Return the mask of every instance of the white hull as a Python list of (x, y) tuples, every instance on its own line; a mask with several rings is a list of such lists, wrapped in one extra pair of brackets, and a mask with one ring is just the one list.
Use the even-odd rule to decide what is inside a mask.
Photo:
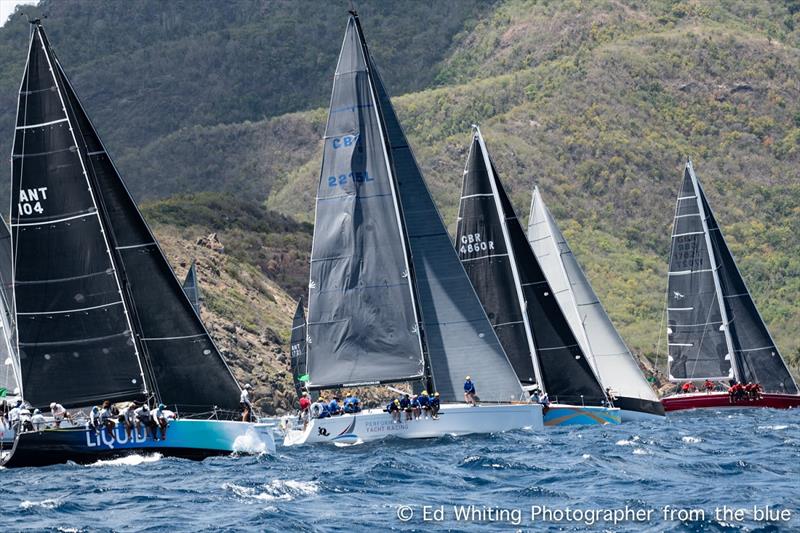
[(389, 437), (412, 439), (440, 437), (446, 435), (462, 435), (476, 433), (492, 433), (527, 428), (539, 430), (543, 428), (542, 406), (534, 404), (483, 404), (477, 407), (472, 407), (465, 404), (443, 404), (438, 419), (424, 418), (406, 421), (403, 413), (401, 423), (394, 422), (390, 414), (378, 409), (367, 410), (357, 414), (310, 420), (305, 430), (288, 430), (283, 441), (286, 446), (321, 442), (347, 444), (373, 441)]

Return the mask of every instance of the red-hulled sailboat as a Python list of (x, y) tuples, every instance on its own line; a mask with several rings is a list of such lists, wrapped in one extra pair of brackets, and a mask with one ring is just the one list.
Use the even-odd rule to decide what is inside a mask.
[[(749, 407), (791, 408), (800, 406), (798, 388), (757, 308), (728, 247), (690, 162), (688, 161), (676, 206), (670, 259), (667, 304), (668, 330), (668, 365), (670, 381), (678, 383), (681, 391), (687, 383), (701, 384), (702, 391), (672, 394), (661, 399), (666, 411), (700, 408)], [(730, 387), (736, 384), (759, 385), (760, 391), (729, 393)]]

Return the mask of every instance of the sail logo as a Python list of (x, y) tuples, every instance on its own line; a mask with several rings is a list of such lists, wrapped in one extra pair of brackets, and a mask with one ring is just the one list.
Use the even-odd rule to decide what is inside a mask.
[(682, 299), (686, 296), (685, 295), (677, 291), (673, 291), (673, 295), (675, 299), (680, 300), (678, 299)]
[(342, 137), (336, 137), (332, 139), (332, 146), (334, 150), (336, 150), (343, 147), (347, 148), (355, 145), (358, 139), (359, 135), (347, 135)]
[(471, 233), (466, 235), (462, 235), (460, 240), (461, 244), (459, 251), (462, 255), (486, 251), (495, 250), (494, 243), (492, 240), (486, 241), (482, 240), (480, 233)]
[(342, 174), (337, 176), (329, 176), (327, 180), (329, 188), (340, 186), (344, 186), (351, 182), (354, 183), (362, 183), (374, 181), (374, 178), (368, 174), (366, 170), (362, 171), (357, 171), (346, 174)]
[(18, 208), (18, 215), (31, 215), (34, 213), (43, 214), (44, 210), (41, 202), (47, 200), (47, 187), (38, 187), (40, 188), (26, 189), (20, 189), (19, 193)]

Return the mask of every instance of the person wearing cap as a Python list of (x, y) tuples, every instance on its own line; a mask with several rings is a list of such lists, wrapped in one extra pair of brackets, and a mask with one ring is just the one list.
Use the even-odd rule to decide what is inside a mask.
[(126, 405), (121, 414), (121, 419), (124, 425), (128, 439), (131, 439), (133, 432), (136, 427), (137, 423), (137, 418), (136, 414), (135, 405), (132, 401)]
[(89, 426), (97, 431), (100, 427), (100, 423), (99, 419), (100, 409), (97, 405), (93, 405), (91, 409), (89, 415)]
[(145, 403), (134, 411), (136, 419), (135, 424), (136, 430), (138, 434), (140, 427), (144, 428), (144, 432), (145, 438), (148, 432), (149, 432), (155, 441), (156, 436), (155, 423), (153, 422), (151, 412), (147, 403)]
[(474, 384), (471, 380), (471, 376), (467, 376), (464, 385), (464, 393), (465, 401), (473, 406), (477, 406), (476, 399), (476, 389)]
[(361, 412), (362, 408), (361, 407), (360, 400), (354, 393), (351, 399), (351, 405), (352, 411), (353, 413), (357, 413)]
[(53, 417), (56, 428), (59, 428), (62, 421), (66, 419), (73, 423), (73, 420), (66, 409), (60, 404), (56, 402), (50, 402), (50, 410)]
[(430, 398), (427, 391), (422, 391), (417, 400), (421, 410), (421, 414), (428, 418), (430, 414)]
[(331, 416), (336, 416), (342, 414), (342, 410), (338, 402), (339, 399), (338, 396), (334, 396), (332, 400), (329, 402), (328, 407)]
[(154, 431), (155, 440), (159, 440), (158, 436), (158, 429), (162, 430), (161, 431), (161, 440), (166, 440), (166, 432), (168, 424), (166, 409), (166, 407), (163, 403), (159, 403), (156, 409), (152, 411), (152, 418), (154, 423), (156, 427)]
[(40, 431), (46, 428), (46, 419), (41, 413), (39, 409), (35, 409), (32, 416), (31, 421), (32, 426), (35, 431)]
[(391, 415), (393, 422), (398, 423), (400, 422), (400, 402), (398, 399), (394, 399), (394, 400), (390, 402), (386, 409), (389, 414)]
[(438, 415), (440, 408), (440, 394), (436, 391), (430, 399), (430, 403), (431, 415), (434, 420), (438, 419)]
[(20, 414), (21, 409), (22, 405), (22, 400), (18, 399), (14, 407), (8, 411), (8, 419), (10, 424), (12, 428), (15, 432), (19, 430)]
[(250, 396), (249, 394), (253, 387), (248, 383), (243, 386), (240, 397), (240, 404), (243, 410), (242, 415), (242, 422), (251, 422), (252, 405), (250, 401)]
[(29, 409), (24, 405), (22, 405), (19, 412), (19, 426), (21, 432), (29, 431), (33, 431), (34, 429), (31, 419), (31, 413)]
[(105, 400), (99, 413), (98, 417), (99, 425), (105, 427), (106, 430), (110, 438), (114, 439), (114, 434), (115, 424), (113, 420), (115, 416), (112, 408), (110, 400)]
[(413, 413), (413, 409), (411, 406), (411, 400), (409, 394), (405, 394), (399, 399), (401, 411), (405, 412), (405, 420), (407, 421), (412, 419)]

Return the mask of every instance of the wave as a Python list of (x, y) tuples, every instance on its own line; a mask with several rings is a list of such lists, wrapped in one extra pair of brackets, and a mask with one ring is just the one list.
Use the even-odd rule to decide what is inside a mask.
[(151, 454), (145, 455), (134, 454), (108, 460), (100, 460), (89, 465), (91, 467), (114, 466), (136, 466), (147, 463), (152, 463), (160, 460), (163, 456), (159, 453), (155, 453)]
[(298, 497), (313, 495), (319, 493), (319, 487), (318, 483), (311, 481), (279, 480), (272, 480), (271, 482), (261, 485), (256, 488), (250, 487), (246, 487), (232, 483), (224, 483), (221, 488), (232, 492), (241, 499), (252, 499), (264, 501), (291, 501)]
[(265, 454), (269, 452), (268, 444), (261, 439), (255, 431), (251, 428), (243, 435), (237, 436), (233, 444), (233, 450), (235, 453), (258, 454)]
[(621, 446), (630, 446), (634, 445), (640, 441), (640, 437), (637, 435), (638, 436), (633, 436), (630, 440), (626, 439), (622, 439), (616, 442), (616, 445)]
[(694, 444), (702, 442), (702, 439), (698, 437), (690, 436), (685, 436), (680, 440), (685, 443), (690, 444)]
[(63, 502), (61, 499), (56, 498), (54, 499), (47, 499), (39, 501), (24, 500), (19, 506), (22, 509), (42, 508), (43, 509), (55, 509), (61, 506)]

